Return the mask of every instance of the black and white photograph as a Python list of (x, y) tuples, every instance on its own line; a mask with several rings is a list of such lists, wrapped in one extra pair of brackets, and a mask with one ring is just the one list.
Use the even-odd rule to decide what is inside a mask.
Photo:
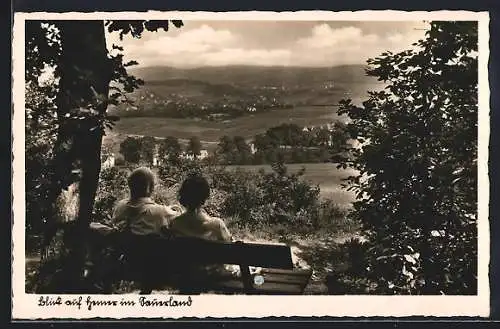
[[(217, 314), (224, 316), (265, 314), (302, 315), (294, 312), (299, 296), (304, 311), (324, 315), (363, 315), (364, 304), (371, 315), (398, 315), (397, 307), (408, 315), (456, 315), (489, 315), (488, 254), (488, 141), (489, 135), (488, 14), (480, 13), (436, 15), (374, 12), (364, 15), (325, 13), (251, 13), (165, 13), (130, 15), (25, 14), (17, 19), (14, 34), (14, 161), (13, 292), (18, 314), (55, 317), (57, 312), (84, 317), (155, 313), (167, 317), (188, 313), (218, 302)], [(269, 305), (252, 306), (253, 297), (264, 298)], [(349, 305), (354, 311), (340, 311)]]

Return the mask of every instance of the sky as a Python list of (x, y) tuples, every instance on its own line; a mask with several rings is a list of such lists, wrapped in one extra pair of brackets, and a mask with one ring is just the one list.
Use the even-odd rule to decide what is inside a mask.
[(410, 48), (412, 43), (423, 37), (428, 24), (421, 21), (387, 22), (359, 21), (189, 21), (184, 21), (184, 26), (178, 29), (172, 26), (169, 31), (145, 32), (139, 40), (127, 35), (121, 42), (116, 32), (107, 35), (108, 49), (112, 43), (123, 46), (125, 60), (137, 60), (139, 67), (158, 66), (170, 66), (182, 68), (191, 67), (237, 65), (288, 66), (324, 67), (351, 64), (364, 64), (368, 58), (374, 57), (387, 50), (398, 51)]

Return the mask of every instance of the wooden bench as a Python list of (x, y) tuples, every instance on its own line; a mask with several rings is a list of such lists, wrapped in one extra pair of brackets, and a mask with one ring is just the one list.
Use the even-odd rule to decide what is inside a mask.
[[(195, 238), (175, 237), (134, 236), (117, 233), (102, 238), (121, 255), (123, 266), (110, 277), (111, 281), (125, 280), (139, 282), (142, 287), (142, 293), (150, 293), (154, 289), (160, 289), (165, 286), (179, 289), (181, 293), (195, 294), (209, 291), (218, 293), (235, 294), (272, 294), (299, 295), (303, 293), (312, 275), (312, 270), (294, 269), (290, 247), (285, 245), (236, 242), (225, 242), (209, 241)], [(195, 275), (190, 269), (208, 265), (221, 265), (223, 264), (239, 265), (240, 275), (236, 276), (229, 272), (215, 275)], [(251, 273), (250, 266), (262, 268), (259, 273)]]

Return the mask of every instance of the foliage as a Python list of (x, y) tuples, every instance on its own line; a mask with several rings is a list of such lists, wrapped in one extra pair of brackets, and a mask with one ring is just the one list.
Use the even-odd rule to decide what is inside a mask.
[(235, 159), (235, 153), (237, 152), (236, 147), (232, 138), (226, 135), (225, 135), (221, 137), (219, 141), (218, 146), (216, 153), (220, 158), (221, 162), (227, 164), (234, 164), (235, 162), (234, 157)]
[(140, 161), (141, 157), (141, 151), (142, 149), (141, 140), (137, 138), (128, 136), (124, 141), (120, 143), (120, 152), (123, 156), (126, 162), (137, 164)]
[(25, 49), (25, 59), (26, 63), (25, 70), (25, 79), (26, 83), (34, 83), (38, 84), (38, 79), (48, 66), (49, 67), (56, 65), (60, 54), (60, 44), (58, 32), (54, 25), (47, 22), (43, 22), (30, 20), (25, 23), (26, 27), (25, 36), (26, 34)]
[(320, 200), (318, 207), (314, 209), (316, 215), (316, 219), (314, 223), (314, 227), (325, 229), (332, 233), (359, 232), (360, 230), (360, 225), (359, 221), (353, 220), (348, 216), (349, 210), (348, 208), (339, 206), (335, 201), (330, 199)]
[(151, 20), (147, 21), (129, 20), (116, 20), (114, 21), (106, 21), (105, 24), (109, 32), (119, 32), (120, 39), (123, 39), (123, 35), (128, 35), (129, 33), (135, 38), (140, 38), (144, 31), (156, 32), (161, 29), (168, 32), (171, 23), (177, 28), (183, 27), (183, 22), (179, 20), (174, 20), (170, 21), (164, 20)]
[(194, 173), (202, 173), (201, 162), (197, 160), (185, 159), (181, 160), (177, 158), (172, 160), (167, 158), (158, 168), (158, 175), (161, 181), (164, 185), (168, 187), (173, 186), (181, 182), (185, 179), (187, 175)]
[(55, 117), (55, 107), (53, 102), (55, 95), (55, 88), (53, 80), (40, 85), (37, 80), (26, 83), (25, 123), (26, 141), (25, 140), (26, 170), (26, 227), (29, 232), (40, 232), (46, 219), (43, 215), (48, 205), (42, 201), (47, 199), (50, 180), (50, 176), (49, 167), (56, 135), (57, 125)]
[(178, 160), (182, 152), (182, 149), (178, 139), (172, 136), (168, 136), (160, 143), (158, 153), (158, 157), (160, 161), (165, 161), (166, 159), (171, 162)]
[(256, 173), (248, 172), (238, 168), (235, 172), (223, 171), (217, 173), (214, 179), (215, 187), (227, 193), (227, 197), (223, 201), (221, 205), (221, 213), (229, 217), (237, 217), (241, 220), (246, 222), (255, 221), (262, 221), (262, 217), (256, 216), (255, 211), (264, 205), (264, 194), (260, 187), (260, 181), (262, 178)]
[(115, 165), (117, 166), (121, 166), (125, 165), (125, 160), (122, 154), (119, 153), (115, 155)]
[(118, 200), (122, 199), (128, 196), (127, 176), (127, 172), (122, 170), (117, 167), (103, 168), (100, 174), (99, 181), (100, 183), (97, 191), (92, 220), (98, 222), (108, 222), (112, 217), (113, 208)]
[(141, 138), (140, 143), (141, 145), (140, 149), (141, 159), (148, 165), (152, 165), (156, 151), (156, 141), (154, 137), (148, 136), (144, 136), (146, 137)]
[(221, 205), (221, 213), (227, 217), (232, 217), (250, 227), (257, 227), (265, 225), (283, 224), (288, 227), (300, 227), (312, 229), (318, 222), (319, 213), (317, 209), (319, 205), (319, 187), (311, 185), (301, 179), (304, 171), (293, 174), (287, 173), (284, 163), (276, 163), (273, 167), (273, 172), (269, 173), (260, 172), (254, 173), (239, 169), (233, 172), (223, 171), (215, 173), (214, 179), (215, 187), (227, 193), (226, 197)]
[(254, 150), (242, 136), (235, 136), (232, 138), (228, 136), (222, 136), (219, 140), (216, 156), (219, 163), (227, 165), (234, 164), (244, 165), (245, 164), (270, 164), (281, 160), (285, 163), (306, 163), (329, 162), (345, 150), (349, 136), (345, 123), (338, 121), (323, 127), (301, 128), (295, 124), (282, 124), (278, 126), (269, 128), (265, 133), (256, 135), (252, 141)]
[[(349, 166), (359, 171), (359, 175), (348, 178), (347, 186), (357, 192), (358, 200), (354, 204), (353, 217), (361, 220), (372, 247), (367, 254), (370, 271), (380, 290), (396, 293), (453, 294), (476, 293), (477, 231), (477, 73), (477, 22), (432, 22), (424, 40), (416, 42), (413, 49), (394, 54), (389, 51), (370, 61), (369, 74), (388, 84), (386, 91), (372, 92), (362, 106), (355, 106), (349, 100), (341, 101), (340, 114), (347, 114), (351, 120), (347, 127), (352, 137), (361, 143), (362, 147), (350, 149), (340, 166)], [(436, 237), (436, 232), (443, 232), (442, 236)], [(409, 264), (407, 257), (413, 257)], [(411, 254), (420, 256), (418, 260)]]
[(189, 142), (186, 150), (188, 154), (192, 155), (195, 159), (196, 158), (201, 154), (202, 146), (199, 137), (195, 136), (194, 136), (189, 139)]
[(252, 153), (250, 145), (246, 141), (244, 137), (240, 136), (234, 136), (233, 138), (226, 136), (221, 137), (218, 144), (218, 148), (216, 152), (220, 162), (226, 164), (247, 164), (252, 163)]

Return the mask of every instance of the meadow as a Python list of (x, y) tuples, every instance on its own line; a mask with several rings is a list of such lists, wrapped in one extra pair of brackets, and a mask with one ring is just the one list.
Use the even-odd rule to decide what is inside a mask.
[(290, 109), (284, 109), (271, 111), (255, 115), (251, 115), (237, 118), (221, 122), (217, 122), (191, 119), (148, 117), (135, 117), (121, 118), (116, 124), (114, 131), (123, 134), (131, 134), (161, 137), (174, 136), (180, 139), (188, 139), (193, 136), (198, 136), (202, 141), (209, 142), (217, 142), (223, 135), (234, 136), (238, 135), (247, 138), (252, 138), (257, 134), (264, 132), (268, 129), (279, 125), (283, 123), (294, 123), (300, 126), (309, 126), (325, 124), (339, 119), (334, 106), (304, 106)]

